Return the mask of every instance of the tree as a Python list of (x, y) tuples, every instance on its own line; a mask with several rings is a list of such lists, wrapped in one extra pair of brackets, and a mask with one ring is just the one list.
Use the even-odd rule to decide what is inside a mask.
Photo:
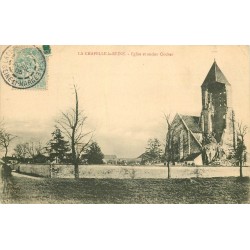
[(103, 161), (104, 155), (101, 150), (101, 149), (97, 143), (98, 142), (92, 142), (88, 148), (86, 149), (86, 153), (84, 157), (85, 158), (87, 159), (89, 165), (90, 164), (103, 164)]
[(174, 144), (173, 141), (173, 133), (175, 129), (175, 127), (173, 125), (170, 120), (170, 114), (164, 114), (167, 125), (166, 141), (165, 148), (165, 159), (167, 163), (168, 173), (168, 178), (172, 177), (171, 176), (170, 163), (173, 159)]
[(237, 125), (237, 144), (234, 150), (233, 158), (235, 159), (237, 164), (239, 165), (240, 169), (240, 177), (243, 177), (243, 169), (242, 169), (244, 162), (245, 158), (246, 150), (247, 149), (245, 143), (245, 137), (247, 133), (247, 126), (242, 124), (242, 122), (238, 122)]
[(14, 149), (15, 155), (17, 159), (21, 162), (24, 162), (28, 155), (28, 143), (20, 143), (16, 145)]
[[(84, 133), (83, 131), (87, 117), (83, 113), (83, 111), (79, 111), (79, 106), (78, 95), (76, 87), (74, 84), (75, 105), (76, 106), (69, 111), (67, 112), (62, 112), (61, 118), (57, 121), (58, 127), (61, 128), (61, 129), (65, 136), (69, 139), (71, 152), (71, 160), (74, 167), (75, 179), (79, 178), (79, 163), (81, 155), (88, 146), (90, 144), (92, 137), (92, 132), (88, 132)], [(89, 135), (91, 135), (87, 142), (85, 141), (86, 139)]]
[(161, 161), (162, 157), (162, 150), (160, 141), (156, 138), (152, 139), (149, 139), (148, 141), (148, 145), (144, 154), (143, 155), (142, 159), (143, 163), (144, 163), (148, 162), (152, 164), (153, 163), (159, 163)]
[(33, 158), (38, 155), (42, 155), (44, 151), (45, 148), (40, 141), (36, 142), (34, 141), (29, 142), (25, 143), (27, 144), (27, 155), (32, 158)]
[(45, 149), (40, 141), (37, 142), (33, 141), (29, 141), (31, 142), (26, 142), (17, 144), (14, 150), (16, 156), (20, 162), (24, 162), (31, 161), (35, 163), (45, 163), (47, 159), (46, 156), (43, 155)]
[(52, 131), (52, 136), (53, 138), (49, 141), (48, 146), (46, 149), (49, 154), (50, 160), (52, 161), (56, 161), (56, 163), (64, 161), (67, 153), (70, 149), (69, 146), (69, 142), (63, 139), (65, 138), (63, 137), (60, 129), (58, 128), (57, 127), (53, 133)]
[(13, 135), (9, 133), (8, 133), (4, 127), (3, 123), (1, 121), (0, 128), (0, 148), (4, 150), (4, 158), (6, 158), (8, 154), (8, 150), (11, 142), (17, 137)]

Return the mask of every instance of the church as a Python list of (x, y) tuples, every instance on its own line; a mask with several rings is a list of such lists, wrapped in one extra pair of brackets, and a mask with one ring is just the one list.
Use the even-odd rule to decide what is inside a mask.
[(179, 114), (176, 114), (172, 122), (168, 133), (171, 138), (169, 142), (171, 144), (168, 148), (172, 149), (168, 152), (173, 163), (178, 162), (187, 164), (202, 165), (211, 165), (215, 164), (224, 165), (228, 165), (229, 163), (230, 154), (236, 145), (237, 138), (236, 134), (234, 112), (232, 106), (232, 92), (231, 85), (228, 81), (215, 61), (214, 62), (201, 86), (202, 98), (202, 107), (200, 116), (191, 116)]

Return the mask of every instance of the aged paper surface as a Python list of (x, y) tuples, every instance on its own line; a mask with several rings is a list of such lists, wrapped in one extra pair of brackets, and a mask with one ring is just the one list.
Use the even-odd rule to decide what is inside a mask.
[[(0, 71), (1, 159), (2, 170), (1, 195), (1, 203), (245, 203), (249, 203), (249, 178), (250, 174), (248, 150), (250, 146), (250, 134), (246, 128), (250, 126), (249, 110), (250, 106), (250, 62), (248, 46), (58, 46), (41, 45), (37, 46), (0, 46)], [(239, 135), (243, 135), (244, 147), (240, 157), (236, 158), (240, 148)], [(172, 137), (168, 137), (168, 121), (173, 124), (171, 133)], [(8, 167), (12, 169), (11, 177), (8, 177)], [(218, 194), (218, 186), (222, 187), (221, 195)]]

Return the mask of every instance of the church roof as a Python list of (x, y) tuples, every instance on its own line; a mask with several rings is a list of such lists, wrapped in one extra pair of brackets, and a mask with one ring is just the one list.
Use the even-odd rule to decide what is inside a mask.
[(216, 62), (215, 60), (209, 71), (202, 85), (202, 86), (213, 83), (221, 83), (226, 85), (230, 85), (230, 84), (220, 69)]
[(202, 132), (200, 127), (199, 125), (199, 121), (200, 117), (196, 116), (182, 115), (180, 115), (180, 116), (183, 120), (187, 126), (190, 130), (191, 131), (194, 133), (200, 133)]

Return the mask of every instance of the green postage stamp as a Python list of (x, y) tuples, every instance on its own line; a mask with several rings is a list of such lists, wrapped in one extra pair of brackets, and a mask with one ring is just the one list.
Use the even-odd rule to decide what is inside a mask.
[[(4, 49), (1, 53), (0, 64), (0, 69), (1, 75), (3, 79), (6, 83), (14, 88), (23, 89), (35, 88), (38, 89), (46, 89), (47, 65), (46, 67), (47, 62), (43, 51), (39, 47), (26, 45), (27, 46), (9, 46)], [(48, 47), (45, 54), (49, 54), (47, 52), (50, 48)]]

